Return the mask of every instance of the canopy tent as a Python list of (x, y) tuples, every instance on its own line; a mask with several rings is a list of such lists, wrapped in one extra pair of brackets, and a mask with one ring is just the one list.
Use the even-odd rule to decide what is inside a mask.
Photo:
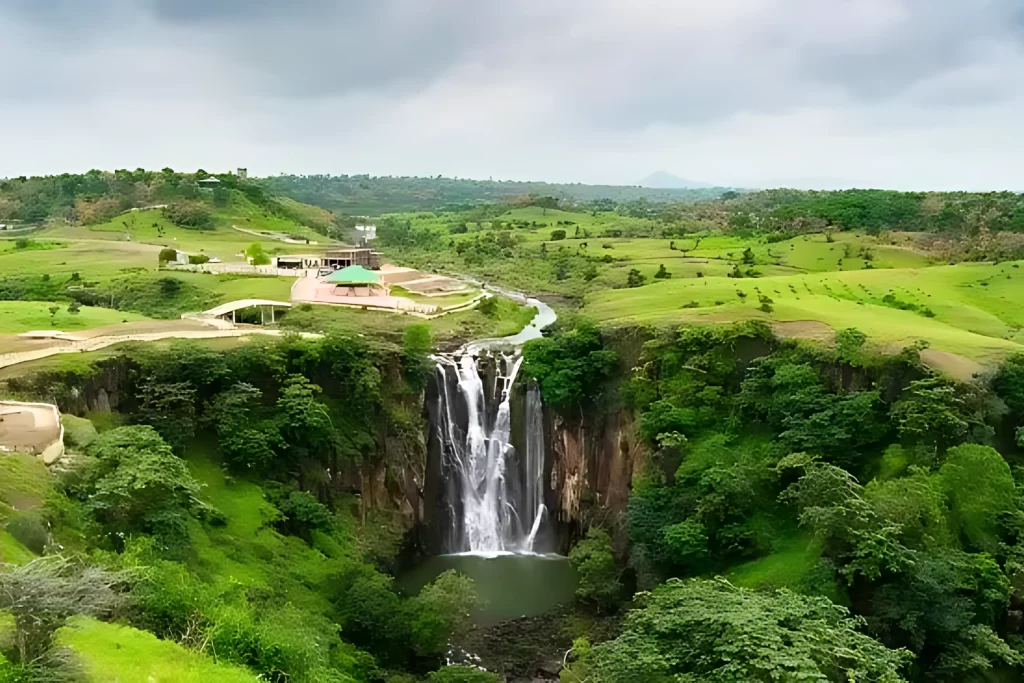
[(373, 288), (379, 288), (385, 295), (389, 294), (389, 288), (381, 282), (380, 274), (358, 265), (353, 265), (333, 272), (325, 277), (324, 281), (336, 285), (335, 293), (350, 296), (369, 296)]

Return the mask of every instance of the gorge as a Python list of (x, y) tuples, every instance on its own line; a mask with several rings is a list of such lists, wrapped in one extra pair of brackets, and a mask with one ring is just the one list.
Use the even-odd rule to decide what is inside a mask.
[(571, 601), (576, 579), (565, 557), (554, 553), (554, 537), (547, 497), (550, 468), (541, 395), (536, 383), (522, 376), (522, 344), (541, 335), (541, 330), (555, 320), (555, 312), (543, 302), (531, 299), (526, 302), (539, 310), (531, 324), (514, 337), (474, 341), (453, 353), (434, 356), (435, 370), (426, 400), (428, 423), (428, 487), (438, 489), (437, 504), (427, 510), (428, 521), (436, 530), (434, 547), (439, 551), (406, 577), (406, 586), (413, 591), (446, 570), (457, 569), (473, 578), (485, 604), (480, 616), (487, 621), (541, 613), (557, 603)]

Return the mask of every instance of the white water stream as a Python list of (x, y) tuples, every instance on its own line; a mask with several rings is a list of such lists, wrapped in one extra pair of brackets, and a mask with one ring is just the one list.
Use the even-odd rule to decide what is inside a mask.
[[(537, 307), (539, 313), (522, 332), (511, 337), (471, 342), (454, 354), (435, 356), (438, 386), (437, 434), (442, 448), (442, 466), (446, 481), (446, 501), (449, 511), (450, 527), (446, 542), (448, 552), (494, 556), (509, 553), (532, 553), (539, 532), (546, 518), (543, 485), (545, 443), (540, 392), (532, 383), (527, 386), (525, 396), (525, 453), (519, 455), (511, 444), (512, 412), (511, 394), (523, 360), (521, 353), (522, 344), (541, 335), (541, 330), (555, 320), (555, 312), (540, 301), (527, 299), (526, 304)], [(487, 363), (493, 363), (493, 385), (487, 388), (480, 369)]]

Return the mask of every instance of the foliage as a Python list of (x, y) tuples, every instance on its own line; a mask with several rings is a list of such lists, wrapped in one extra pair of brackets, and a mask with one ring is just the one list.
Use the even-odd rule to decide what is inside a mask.
[(212, 212), (206, 204), (196, 201), (175, 201), (162, 209), (163, 216), (171, 222), (183, 228), (198, 230), (210, 230), (214, 228)]
[(523, 368), (526, 373), (538, 381), (545, 403), (564, 409), (591, 402), (597, 397), (617, 366), (618, 358), (616, 352), (605, 348), (598, 328), (591, 323), (581, 322), (573, 328), (554, 332), (549, 336), (528, 342), (523, 349)]
[(1017, 489), (1008, 465), (1001, 455), (992, 448), (973, 444), (966, 444), (949, 450), (937, 476), (949, 502), (950, 518), (953, 531), (959, 535), (966, 548), (995, 554), (999, 551), (1001, 521), (1017, 510)]
[(622, 588), (619, 579), (619, 573), (612, 550), (611, 539), (607, 532), (598, 528), (591, 528), (585, 537), (570, 552), (569, 559), (578, 576), (577, 598), (584, 602), (590, 603), (601, 609), (612, 610), (621, 598)]
[(252, 265), (269, 265), (271, 262), (270, 256), (265, 253), (261, 244), (259, 243), (253, 243), (246, 249), (245, 254)]
[(464, 636), (471, 625), (471, 612), (479, 603), (479, 597), (471, 579), (450, 569), (441, 574), (409, 601), (411, 637), (418, 654), (438, 656), (446, 652), (450, 643)]
[(160, 250), (158, 257), (158, 261), (162, 264), (177, 260), (177, 249), (166, 247)]
[(622, 633), (614, 640), (594, 646), (584, 665), (593, 666), (592, 681), (688, 681), (805, 680), (832, 681), (866, 680), (895, 682), (906, 680), (901, 673), (912, 659), (907, 651), (891, 650), (862, 632), (862, 622), (825, 598), (802, 596), (787, 590), (757, 592), (735, 587), (724, 580), (671, 580), (643, 598), (643, 607), (629, 614)]
[(0, 610), (5, 610), (13, 616), (15, 630), (11, 649), (3, 653), (12, 661), (31, 668), (41, 664), (44, 670), (60, 662), (59, 657), (47, 663), (48, 656), (53, 656), (55, 633), (73, 615), (106, 616), (118, 605), (129, 578), (125, 573), (114, 573), (58, 555), (50, 555), (0, 573)]
[(138, 394), (139, 404), (137, 415), (140, 422), (151, 425), (171, 446), (180, 452), (187, 441), (193, 437), (195, 432), (195, 389), (189, 381), (173, 382), (144, 381), (140, 385)]
[(86, 451), (92, 460), (73, 490), (105, 531), (107, 537), (117, 548), (122, 545), (127, 535), (134, 533), (153, 534), (171, 552), (180, 552), (187, 538), (188, 517), (210, 511), (198, 500), (199, 486), (182, 460), (174, 455), (170, 447), (151, 426), (134, 426), (119, 428), (103, 433), (90, 443)]

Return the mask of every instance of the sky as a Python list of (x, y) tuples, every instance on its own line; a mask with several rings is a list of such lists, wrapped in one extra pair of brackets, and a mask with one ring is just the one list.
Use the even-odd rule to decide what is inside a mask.
[(0, 177), (136, 167), (223, 171), (244, 165), (251, 174), (312, 173), (432, 176), (633, 184), (658, 169), (721, 186), (1024, 191), (1024, 1), (1008, 0), (0, 0)]

